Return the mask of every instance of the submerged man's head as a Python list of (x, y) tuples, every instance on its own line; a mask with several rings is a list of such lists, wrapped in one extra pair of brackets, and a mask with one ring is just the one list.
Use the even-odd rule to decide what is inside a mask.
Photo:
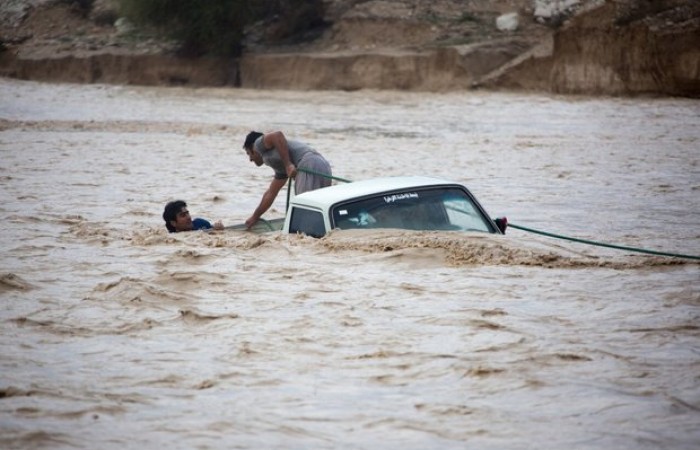
[(188, 210), (186, 202), (181, 200), (175, 200), (177, 201), (172, 201), (166, 204), (163, 214), (163, 218), (167, 229), (170, 232), (191, 231), (193, 228), (192, 220)]

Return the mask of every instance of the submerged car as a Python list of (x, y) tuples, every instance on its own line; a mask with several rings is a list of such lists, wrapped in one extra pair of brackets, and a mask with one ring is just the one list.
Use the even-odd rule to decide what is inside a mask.
[(335, 229), (369, 229), (390, 228), (412, 230), (432, 230), (473, 231), (500, 234), (505, 234), (506, 219), (492, 220), (469, 190), (461, 184), (430, 177), (405, 176), (378, 178), (331, 186), (301, 194), (291, 199), (286, 217), (265, 223), (269, 228), (282, 230), (289, 233), (303, 233), (309, 236), (321, 237)]

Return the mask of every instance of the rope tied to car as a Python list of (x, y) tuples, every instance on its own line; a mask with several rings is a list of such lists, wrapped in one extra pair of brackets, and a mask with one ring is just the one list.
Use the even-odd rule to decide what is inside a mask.
[(508, 226), (514, 228), (524, 231), (533, 233), (549, 237), (567, 240), (569, 241), (592, 245), (609, 248), (629, 251), (661, 256), (673, 257), (697, 260), (700, 260), (700, 256), (672, 253), (640, 248), (625, 246), (590, 240), (572, 237), (539, 230), (508, 222)]
[[(310, 169), (299, 167), (297, 167), (297, 171), (319, 176), (333, 180), (342, 182), (347, 183), (351, 183), (352, 181), (348, 179), (337, 177)], [(289, 209), (290, 200), (292, 185), (292, 178), (289, 178), (287, 189), (287, 195), (285, 211), (286, 213)]]
[(352, 181), (351, 180), (339, 177), (333, 176), (329, 174), (324, 173), (305, 168), (299, 167), (297, 167), (297, 171), (324, 177), (329, 179), (346, 183), (351, 183)]
[[(548, 237), (559, 239), (590, 245), (653, 255), (696, 260), (700, 260), (700, 256), (660, 251), (636, 247), (632, 247), (578, 238), (544, 231), (508, 222), (507, 226), (523, 231), (541, 235)], [(351, 180), (319, 172), (310, 169), (300, 168), (296, 170), (303, 172), (351, 184)], [(289, 206), (289, 197), (291, 186), (291, 178), (290, 181), (287, 200), (287, 211)], [(494, 219), (497, 220), (504, 220), (502, 219)]]

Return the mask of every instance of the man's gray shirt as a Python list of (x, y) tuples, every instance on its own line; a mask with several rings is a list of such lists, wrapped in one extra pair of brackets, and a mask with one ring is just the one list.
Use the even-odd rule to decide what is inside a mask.
[[(286, 168), (283, 163), (278, 150), (276, 148), (266, 149), (263, 143), (263, 135), (255, 141), (253, 148), (262, 157), (264, 164), (272, 168), (275, 172), (274, 179), (286, 179), (287, 175)], [(287, 140), (290, 159), (291, 163), (298, 167), (302, 159), (309, 154), (321, 155), (316, 151), (305, 143), (293, 140)]]

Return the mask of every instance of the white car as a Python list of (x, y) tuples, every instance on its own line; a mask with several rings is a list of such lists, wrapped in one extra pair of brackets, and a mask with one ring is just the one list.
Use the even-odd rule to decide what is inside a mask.
[(292, 198), (285, 218), (265, 223), (270, 229), (277, 229), (284, 219), (282, 230), (289, 233), (303, 233), (309, 236), (320, 237), (335, 229), (366, 229), (389, 228), (416, 230), (442, 230), (475, 231), (489, 233), (504, 234), (507, 222), (505, 218), (492, 220), (469, 190), (461, 184), (435, 178), (418, 176), (402, 176), (371, 179), (332, 186), (300, 194)]

